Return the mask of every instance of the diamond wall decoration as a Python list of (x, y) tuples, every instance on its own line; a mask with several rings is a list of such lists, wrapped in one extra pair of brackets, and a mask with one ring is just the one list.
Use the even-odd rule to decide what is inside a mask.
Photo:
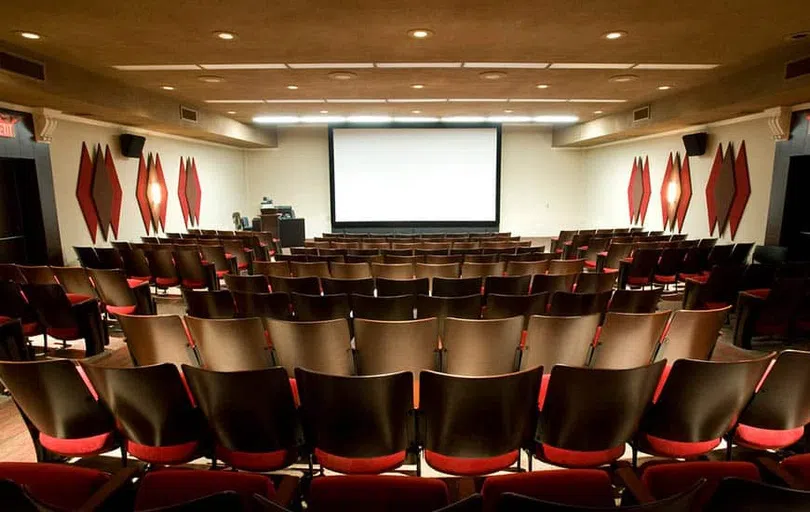
[(660, 194), (663, 225), (664, 229), (673, 230), (676, 222), (676, 214), (680, 199), (681, 192), (680, 175), (680, 159), (677, 152), (673, 161), (673, 153), (670, 153), (668, 158), (667, 165), (662, 183)]
[(81, 152), (76, 194), (77, 200), (93, 243), (96, 241), (97, 229), (99, 221), (93, 199), (93, 182), (94, 166), (85, 143), (83, 143)]
[(186, 163), (181, 156), (180, 161), (178, 188), (178, 197), (185, 227), (188, 228), (189, 224), (189, 207), (188, 200), (186, 196), (186, 179), (187, 181)]
[(630, 223), (632, 224), (637, 222), (638, 220), (641, 208), (640, 207), (643, 189), (642, 166), (640, 158), (634, 158), (628, 189), (628, 199)]
[(190, 211), (195, 225), (199, 225), (201, 209), (201, 188), (195, 159), (191, 158), (191, 167), (188, 172), (187, 193)]
[[(136, 199), (144, 226), (146, 234), (149, 235), (152, 224), (152, 219), (148, 195), (148, 167), (143, 155), (140, 155), (136, 186)], [(151, 159), (151, 154), (149, 158)]]
[(676, 213), (678, 228), (678, 233), (682, 232), (685, 219), (690, 203), (692, 195), (691, 174), (688, 155), (684, 155), (683, 162), (680, 169), (680, 196)]
[(100, 144), (95, 149), (95, 157), (93, 161), (85, 143), (83, 143), (80, 161), (80, 166), (77, 183), (77, 199), (93, 243), (97, 241), (97, 234), (100, 229), (103, 240), (108, 240), (111, 229), (113, 237), (117, 238), (120, 220), (122, 196), (122, 190), (109, 146), (103, 152)]
[(731, 239), (734, 240), (751, 193), (751, 188), (745, 141), (742, 141), (741, 145), (734, 163), (734, 175), (735, 191), (729, 215), (729, 219)]
[(640, 207), (640, 224), (644, 225), (646, 214), (651, 196), (650, 170), (649, 167), (649, 158), (646, 156), (642, 170), (642, 197)]
[(155, 181), (160, 187), (160, 201), (158, 211), (158, 217), (161, 229), (165, 232), (166, 219), (168, 203), (168, 190), (165, 179), (159, 154), (155, 153), (155, 162), (154, 171), (156, 175)]

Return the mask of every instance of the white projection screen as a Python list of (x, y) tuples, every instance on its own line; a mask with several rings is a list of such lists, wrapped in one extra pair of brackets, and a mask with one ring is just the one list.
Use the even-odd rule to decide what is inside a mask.
[(332, 222), (334, 227), (480, 226), (490, 227), (498, 225), (499, 213), (500, 126), (477, 127), (438, 127), (330, 128), (330, 155), (332, 203)]

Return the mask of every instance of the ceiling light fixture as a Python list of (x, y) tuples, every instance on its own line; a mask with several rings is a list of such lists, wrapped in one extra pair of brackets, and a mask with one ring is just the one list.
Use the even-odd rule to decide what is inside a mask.
[(384, 99), (326, 99), (325, 101), (328, 103), (384, 103), (387, 101)]
[(536, 85), (536, 88), (541, 89), (548, 89), (549, 87), (549, 85), (547, 84), (540, 84)]
[(640, 77), (638, 75), (630, 74), (622, 74), (620, 75), (615, 75), (610, 77), (608, 81), (616, 83), (624, 83), (634, 81)]
[(509, 114), (515, 112), (511, 109), (504, 109), (504, 111), (502, 112)]
[(601, 110), (597, 110), (593, 112), (593, 114), (598, 115), (603, 114), (603, 111)]
[(236, 39), (237, 35), (236, 34), (232, 32), (222, 31), (215, 31), (214, 36), (222, 40), (230, 41)]
[(168, 91), (172, 91), (175, 90), (175, 87), (168, 85), (163, 85), (165, 86), (161, 86), (161, 89)]
[(253, 104), (264, 103), (264, 100), (257, 99), (257, 100), (248, 99), (230, 100), (205, 100), (205, 103), (212, 104)]
[(288, 63), (287, 66), (292, 69), (356, 69), (373, 68), (375, 64), (371, 63)]
[(447, 117), (442, 117), (441, 120), (442, 122), (457, 123), (482, 123), (486, 122), (487, 118), (482, 116), (449, 116)]
[(429, 29), (412, 29), (407, 32), (408, 36), (415, 39), (425, 39), (430, 37), (435, 33)]
[(670, 85), (660, 85), (659, 87), (658, 85), (658, 90), (664, 91), (667, 90), (669, 90), (673, 87)]
[(377, 68), (401, 69), (436, 68), (460, 68), (463, 64), (460, 62), (386, 62), (382, 63), (376, 63)]
[(300, 88), (296, 85), (288, 85), (285, 87), (289, 90), (297, 90)]
[(462, 67), (469, 68), (484, 68), (495, 69), (499, 68), (506, 69), (544, 69), (548, 67), (549, 63), (532, 63), (528, 62), (524, 63), (518, 62), (465, 62)]
[(394, 99), (387, 99), (386, 101), (389, 103), (444, 103), (448, 101), (447, 99), (439, 98), (421, 98), (415, 99), (411, 98), (403, 99), (396, 98)]
[(535, 123), (550, 124), (556, 124), (575, 123), (580, 119), (576, 116), (570, 115), (543, 115), (541, 116), (536, 116), (532, 119)]
[(462, 103), (466, 102), (473, 103), (488, 103), (507, 102), (507, 99), (501, 99), (479, 98), (454, 98), (447, 101), (457, 103)]
[(411, 113), (414, 114), (421, 114), (421, 110), (412, 110)]
[(565, 99), (541, 98), (513, 98), (508, 100), (509, 102), (522, 103), (562, 103), (569, 101)]
[(350, 123), (387, 123), (391, 122), (393, 118), (391, 116), (379, 115), (357, 115), (355, 116), (349, 116), (346, 120)]
[(208, 70), (251, 70), (274, 69), (287, 69), (287, 65), (280, 63), (238, 63), (236, 64), (200, 64), (199, 67)]
[(266, 99), (264, 102), (274, 104), (315, 104), (324, 103), (324, 100), (320, 99)]
[(439, 121), (439, 117), (420, 117), (405, 116), (401, 117), (394, 117), (392, 122), (399, 123), (435, 123)]
[(322, 110), (321, 109), (320, 114), (327, 114), (330, 112), (327, 110)]
[(232, 115), (234, 115), (238, 112), (234, 111), (228, 111), (227, 114)]
[(632, 67), (633, 63), (554, 63), (550, 65), (550, 69), (628, 69)]
[(334, 80), (344, 81), (351, 80), (357, 77), (356, 73), (349, 72), (343, 71), (333, 72), (329, 73), (328, 77)]
[(628, 33), (624, 31), (612, 31), (607, 33), (603, 34), (603, 38), (609, 40), (616, 40), (625, 37)]
[(168, 65), (117, 65), (111, 66), (115, 69), (123, 71), (174, 71), (195, 70), (199, 70), (200, 66), (193, 64), (172, 64)]
[(253, 122), (259, 124), (295, 124), (300, 122), (300, 118), (296, 116), (257, 116), (253, 118)]
[(425, 86), (422, 84), (412, 84), (410, 87), (413, 89), (423, 89)]
[(479, 74), (479, 78), (486, 80), (499, 80), (505, 77), (506, 73), (499, 71), (486, 71), (488, 72), (483, 72)]
[(37, 33), (28, 31), (19, 31), (18, 34), (19, 35), (23, 38), (31, 40), (37, 40), (41, 39), (41, 35)]
[(338, 123), (342, 123), (346, 122), (346, 118), (342, 116), (300, 116), (300, 122), (307, 124), (321, 124)]
[(487, 122), (500, 123), (528, 123), (532, 121), (532, 117), (526, 116), (491, 116), (487, 118)]
[(206, 83), (221, 83), (226, 81), (223, 77), (212, 75), (202, 75), (204, 76), (199, 76), (198, 79), (199, 80)]
[(624, 99), (570, 99), (569, 102), (574, 103), (624, 103), (628, 101)]
[(633, 66), (633, 69), (646, 70), (710, 70), (719, 67), (719, 64), (671, 64), (649, 63), (640, 63)]

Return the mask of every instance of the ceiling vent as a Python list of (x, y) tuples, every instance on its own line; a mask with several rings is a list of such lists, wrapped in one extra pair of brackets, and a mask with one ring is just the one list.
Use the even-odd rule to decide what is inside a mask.
[(635, 123), (650, 120), (650, 106), (646, 106), (633, 110), (633, 123)]
[(805, 57), (805, 58), (795, 61), (788, 63), (786, 67), (786, 71), (785, 78), (790, 79), (810, 74), (810, 57)]
[(6, 52), (0, 51), (0, 70), (5, 71), (37, 80), (41, 81), (45, 81), (45, 68), (44, 64), (14, 55)]
[(180, 109), (180, 116), (183, 121), (194, 123), (198, 123), (198, 111), (187, 107), (181, 106)]

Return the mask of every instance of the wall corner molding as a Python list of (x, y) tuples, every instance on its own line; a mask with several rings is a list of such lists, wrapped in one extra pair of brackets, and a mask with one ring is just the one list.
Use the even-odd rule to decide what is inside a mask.
[(775, 141), (787, 141), (790, 137), (790, 132), (792, 112), (791, 108), (781, 106), (768, 110), (768, 124)]
[(61, 113), (60, 111), (46, 108), (38, 108), (32, 110), (32, 115), (34, 122), (34, 134), (36, 142), (46, 143), (50, 143), (54, 132), (57, 126), (58, 122), (57, 116)]

